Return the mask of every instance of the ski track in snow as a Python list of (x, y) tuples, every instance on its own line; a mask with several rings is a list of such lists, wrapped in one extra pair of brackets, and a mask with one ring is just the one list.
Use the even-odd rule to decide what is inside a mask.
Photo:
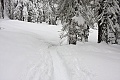
[(27, 80), (39, 80), (39, 76), (40, 76), (39, 72), (40, 64), (39, 63), (37, 64), (30, 69), (27, 76)]
[(54, 79), (55, 80), (70, 80), (65, 66), (63, 63), (62, 59), (61, 59), (56, 50), (57, 50), (57, 46), (51, 45), (47, 48), (49, 48), (50, 54), (52, 58), (54, 71), (53, 73), (54, 77), (53, 75)]
[(49, 54), (48, 48), (44, 48), (46, 49), (40, 49), (38, 53), (41, 55), (42, 55), (42, 57), (44, 58), (40, 59), (41, 60), (36, 63), (33, 64), (35, 65), (32, 65), (28, 71), (26, 78), (26, 80), (52, 80), (52, 74), (53, 76), (52, 71), (53, 73), (52, 69), (53, 71), (52, 67), (52, 63), (50, 62), (52, 62)]
[[(53, 69), (51, 70), (54, 70), (48, 73), (52, 73), (50, 74), (52, 75), (48, 76), (52, 78), (47, 78), (44, 80), (50, 80), (48, 79), (53, 80), (70, 80), (68, 75), (67, 70), (62, 60), (58, 54), (56, 50), (57, 50), (57, 46), (51, 43), (48, 43), (49, 45), (47, 49), (43, 49), (42, 52), (43, 54), (46, 53), (47, 50), (50, 55), (52, 59), (52, 65)], [(41, 69), (42, 71), (43, 69), (42, 73), (43, 71), (43, 74), (45, 69), (44, 68), (46, 67), (45, 64), (48, 64), (42, 61), (43, 63), (42, 65), (41, 62), (35, 63), (36, 64), (32, 66), (29, 70), (27, 75), (26, 80), (41, 80)], [(47, 43), (46, 41), (45, 43)]]

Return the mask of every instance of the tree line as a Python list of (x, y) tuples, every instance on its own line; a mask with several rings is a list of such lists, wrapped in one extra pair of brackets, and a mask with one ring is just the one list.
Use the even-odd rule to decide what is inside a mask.
[[(53, 0), (49, 1), (51, 0), (1, 0), (1, 4), (3, 4), (1, 7), (1, 12), (2, 12), (1, 14), (4, 12), (2, 11), (4, 6), (5, 6), (5, 9), (4, 9), (8, 17), (11, 19), (24, 21), (31, 22), (35, 23), (35, 22), (39, 23), (46, 22), (50, 24), (57, 24), (53, 22), (57, 21), (56, 20), (56, 18), (55, 11), (56, 11), (53, 4), (56, 4), (55, 0), (53, 3)], [(1, 15), (1, 18), (4, 18), (4, 15)]]

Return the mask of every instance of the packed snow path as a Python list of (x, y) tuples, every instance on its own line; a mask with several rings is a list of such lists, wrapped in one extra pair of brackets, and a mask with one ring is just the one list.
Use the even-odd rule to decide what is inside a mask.
[(57, 50), (57, 46), (50, 46), (49, 48), (51, 56), (52, 56), (53, 63), (54, 73), (53, 72), (54, 76), (54, 80), (70, 80), (68, 76), (68, 74), (65, 66), (63, 62), (58, 54), (56, 50)]

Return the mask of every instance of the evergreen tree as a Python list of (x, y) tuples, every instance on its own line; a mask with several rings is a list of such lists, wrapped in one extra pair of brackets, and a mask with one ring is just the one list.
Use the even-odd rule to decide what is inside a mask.
[(120, 10), (117, 0), (101, 0), (103, 1), (99, 1), (99, 7), (98, 12), (99, 10), (98, 16), (99, 14), (98, 27), (98, 43), (102, 42), (100, 41), (105, 41), (107, 43), (115, 43), (115, 44), (119, 43), (120, 38), (119, 40), (120, 33), (118, 32), (120, 32), (120, 28), (119, 23), (117, 18), (118, 18), (120, 11)]
[(28, 22), (32, 22), (33, 9), (33, 5), (32, 1), (29, 1), (28, 4)]
[[(69, 44), (76, 44), (78, 40), (81, 41), (87, 42), (88, 40), (88, 36), (89, 32), (88, 29), (89, 29), (88, 27), (89, 17), (84, 16), (86, 15), (88, 16), (86, 13), (87, 13), (85, 9), (85, 6), (81, 4), (84, 2), (78, 0), (72, 1), (74, 0), (67, 1), (69, 0), (63, 0), (59, 3), (62, 3), (59, 5), (60, 17), (62, 21), (63, 27), (62, 32), (63, 32), (61, 36), (61, 38), (66, 37), (67, 35)], [(64, 30), (65, 32), (67, 34), (64, 34)], [(84, 15), (82, 14), (86, 14)]]
[(22, 18), (23, 16), (22, 15), (23, 11), (22, 13), (23, 7), (23, 5), (21, 1), (18, 1), (16, 4), (13, 15), (14, 15), (14, 19), (20, 20), (24, 20)]

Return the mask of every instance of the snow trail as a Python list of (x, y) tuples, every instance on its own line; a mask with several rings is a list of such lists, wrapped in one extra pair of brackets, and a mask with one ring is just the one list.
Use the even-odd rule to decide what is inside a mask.
[(70, 80), (68, 76), (68, 75), (65, 65), (64, 65), (62, 60), (59, 56), (56, 50), (57, 50), (57, 46), (50, 46), (49, 49), (50, 53), (52, 58), (54, 71), (53, 76), (54, 74), (53, 78), (54, 76), (54, 80)]
[(53, 71), (52, 60), (49, 53), (48, 47), (48, 45), (46, 49), (45, 47), (44, 41), (42, 46), (44, 46), (43, 48), (39, 48), (41, 49), (36, 53), (40, 53), (38, 54), (42, 56), (40, 60), (32, 65), (29, 69), (26, 77), (26, 80), (52, 80), (52, 73), (53, 73), (52, 69)]

